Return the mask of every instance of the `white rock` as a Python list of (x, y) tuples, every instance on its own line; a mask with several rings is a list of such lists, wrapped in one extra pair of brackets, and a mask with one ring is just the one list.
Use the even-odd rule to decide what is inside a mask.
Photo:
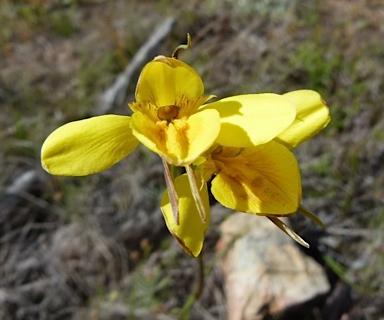
[(222, 237), (218, 245), (219, 251), (229, 246), (228, 252), (220, 262), (224, 272), (228, 311), (228, 320), (256, 320), (262, 318), (261, 310), (266, 308), (270, 313), (278, 313), (288, 307), (302, 303), (328, 291), (330, 287), (323, 269), (312, 259), (301, 252), (293, 241), (266, 218), (237, 212), (221, 224)]

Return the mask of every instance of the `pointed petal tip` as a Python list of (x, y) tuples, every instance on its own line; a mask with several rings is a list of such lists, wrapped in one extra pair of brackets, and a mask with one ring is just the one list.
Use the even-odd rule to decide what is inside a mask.
[(319, 227), (324, 228), (325, 228), (325, 226), (321, 220), (313, 213), (306, 208), (301, 204), (300, 205), (298, 209), (298, 213), (299, 212), (304, 215), (304, 216), (308, 218), (318, 225)]
[(267, 216), (267, 218), (292, 239), (298, 243), (302, 246), (308, 249), (310, 248), (310, 245), (302, 238), (295, 232), (286, 224), (284, 222), (273, 216)]

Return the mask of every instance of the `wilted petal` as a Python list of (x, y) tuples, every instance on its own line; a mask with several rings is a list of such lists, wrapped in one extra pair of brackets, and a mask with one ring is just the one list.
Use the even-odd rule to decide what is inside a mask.
[[(197, 257), (201, 252), (203, 245), (205, 233), (209, 225), (210, 220), (209, 209), (209, 202), (206, 184), (202, 185), (199, 185), (201, 197), (207, 214), (205, 224), (201, 219), (190, 188), (187, 175), (183, 174), (175, 179), (175, 185), (179, 200), (179, 224), (177, 225), (174, 220), (174, 217), (167, 190), (164, 193), (161, 202), (161, 208), (168, 228), (171, 233), (177, 240), (185, 252), (192, 256)], [(201, 183), (201, 179), (198, 179), (199, 183)]]
[(224, 146), (243, 147), (248, 147), (265, 143), (271, 140), (291, 125), (295, 118), (296, 114), (296, 107), (290, 100), (281, 95), (265, 93), (267, 94), (254, 94), (234, 96), (220, 100), (216, 102), (205, 105), (201, 109), (214, 109), (219, 112), (221, 121), (221, 129), (216, 142)]
[(260, 215), (279, 216), (289, 215), (295, 212), (299, 206), (301, 197), (301, 182), (299, 170), (297, 162), (293, 154), (285, 147), (276, 142), (272, 141), (263, 145), (243, 149), (238, 155), (230, 157), (221, 157), (217, 154), (214, 159), (219, 172), (212, 182), (212, 192), (214, 196), (219, 202), (225, 206), (236, 210)]
[(282, 143), (291, 149), (294, 148), (301, 143), (311, 138), (325, 127), (329, 123), (330, 119), (329, 110), (325, 103), (317, 92), (309, 90), (299, 90), (284, 94), (284, 96), (290, 100), (296, 105), (297, 113), (296, 118), (292, 124), (284, 131), (277, 136), (276, 140)]
[(270, 221), (274, 223), (277, 227), (285, 233), (295, 241), (301, 245), (306, 248), (308, 248), (310, 247), (308, 243), (295, 232), (286, 224), (282, 221), (275, 217), (271, 216), (267, 216)]
[(158, 56), (152, 61), (147, 64), (143, 69), (138, 82), (136, 90), (136, 100), (139, 102), (150, 102), (158, 107), (172, 105), (179, 105), (184, 101), (198, 97), (203, 95), (204, 89), (203, 82), (195, 70), (183, 62), (179, 60), (162, 56)]
[(137, 139), (145, 145), (149, 149), (165, 158), (168, 162), (178, 166), (185, 166), (191, 163), (212, 145), (216, 138), (220, 130), (220, 122), (218, 112), (214, 110), (205, 110), (195, 114), (185, 119), (175, 119), (170, 122), (164, 121), (153, 122), (149, 117), (142, 113), (134, 113), (132, 117), (132, 122), (133, 132)]
[(127, 156), (137, 145), (138, 141), (133, 135), (130, 126), (131, 118), (126, 116), (110, 115), (105, 115), (68, 123), (58, 128), (47, 138), (42, 147), (41, 154), (41, 158), (42, 164), (45, 170), (54, 175), (63, 176), (83, 176), (103, 171), (109, 168)]
[(318, 225), (319, 227), (324, 228), (325, 228), (325, 225), (323, 223), (317, 216), (302, 205), (300, 205), (298, 209), (298, 213), (299, 212), (305, 216), (310, 219)]

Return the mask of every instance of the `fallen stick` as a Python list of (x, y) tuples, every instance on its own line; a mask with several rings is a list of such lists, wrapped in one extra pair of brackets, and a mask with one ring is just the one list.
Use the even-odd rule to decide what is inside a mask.
[(141, 47), (133, 57), (131, 62), (127, 66), (123, 73), (121, 73), (113, 84), (105, 90), (101, 98), (100, 104), (94, 115), (109, 113), (115, 105), (121, 105), (124, 101), (127, 89), (133, 77), (141, 66), (147, 61), (153, 57), (150, 56), (154, 55), (158, 47), (161, 43), (170, 33), (175, 21), (175, 17), (169, 17), (159, 26), (155, 30), (147, 41)]

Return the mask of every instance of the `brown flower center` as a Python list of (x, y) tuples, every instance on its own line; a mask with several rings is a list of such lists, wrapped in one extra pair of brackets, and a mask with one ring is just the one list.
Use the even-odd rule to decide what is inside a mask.
[(177, 117), (179, 113), (179, 107), (174, 105), (168, 105), (170, 106), (166, 106), (160, 107), (157, 111), (157, 116), (160, 120), (164, 120), (168, 122), (169, 122)]

